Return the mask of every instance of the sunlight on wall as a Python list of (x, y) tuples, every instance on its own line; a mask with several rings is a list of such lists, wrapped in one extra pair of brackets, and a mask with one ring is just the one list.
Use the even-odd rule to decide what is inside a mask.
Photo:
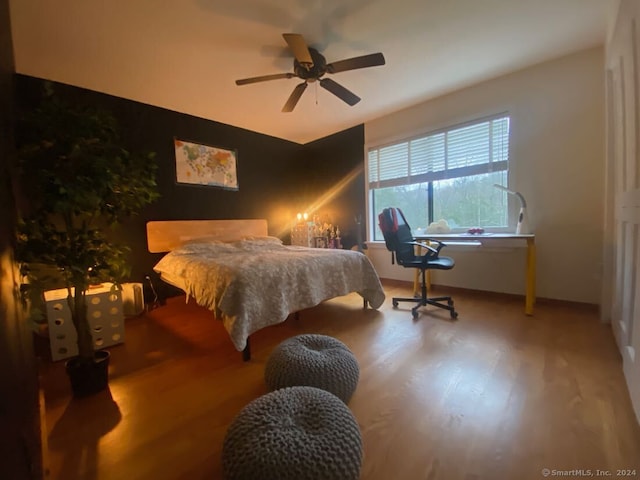
[(275, 236), (281, 237), (289, 233), (293, 222), (296, 221), (297, 212), (306, 212), (311, 219), (315, 213), (328, 214), (331, 218), (331, 213), (325, 210), (328, 204), (337, 196), (341, 193), (363, 172), (364, 164), (360, 164), (353, 169), (332, 187), (323, 193), (316, 199), (307, 205), (285, 204), (274, 208), (269, 220)]

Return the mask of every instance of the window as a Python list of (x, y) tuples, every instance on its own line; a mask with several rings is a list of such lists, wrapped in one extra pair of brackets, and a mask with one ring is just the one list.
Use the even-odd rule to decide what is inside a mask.
[(401, 208), (413, 229), (425, 228), (433, 221), (445, 219), (453, 231), (465, 231), (469, 228), (479, 226), (490, 230), (508, 227), (508, 208), (507, 193), (494, 187), (494, 184), (507, 185), (509, 145), (509, 116), (502, 114), (394, 143), (369, 149), (367, 167), (369, 210), (374, 240), (383, 240), (377, 221), (377, 215), (386, 207), (393, 206)]

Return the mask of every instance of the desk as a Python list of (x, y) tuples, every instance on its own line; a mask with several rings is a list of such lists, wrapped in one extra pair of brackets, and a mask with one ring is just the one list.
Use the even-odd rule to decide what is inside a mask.
[(416, 241), (426, 241), (430, 239), (442, 241), (446, 244), (458, 244), (471, 243), (477, 245), (491, 244), (495, 241), (509, 242), (526, 241), (527, 246), (526, 265), (526, 283), (525, 306), (525, 314), (532, 315), (535, 302), (536, 270), (536, 261), (535, 238), (535, 234), (488, 233), (475, 235), (467, 234), (427, 234), (415, 236)]

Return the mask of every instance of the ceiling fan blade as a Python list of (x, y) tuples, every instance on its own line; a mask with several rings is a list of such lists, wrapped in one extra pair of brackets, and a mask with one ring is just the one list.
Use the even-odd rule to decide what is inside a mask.
[(361, 56), (334, 62), (327, 64), (327, 71), (330, 73), (335, 73), (344, 71), (364, 68), (383, 65), (385, 64), (385, 59), (382, 53), (375, 53), (372, 54)]
[(313, 61), (306, 42), (302, 35), (298, 34), (288, 33), (284, 33), (283, 37), (292, 51), (297, 61), (308, 69), (313, 66)]
[(255, 83), (272, 80), (286, 78), (291, 78), (295, 76), (293, 73), (281, 73), (279, 74), (274, 74), (262, 76), (240, 79), (235, 81), (236, 85), (243, 85)]
[(351, 106), (356, 104), (362, 99), (341, 85), (331, 79), (327, 78), (323, 78), (320, 82), (321, 87), (325, 88), (327, 90), (332, 93)]
[(282, 109), (282, 112), (289, 112), (293, 111), (301, 96), (304, 92), (307, 87), (307, 82), (302, 82), (296, 86), (285, 104)]

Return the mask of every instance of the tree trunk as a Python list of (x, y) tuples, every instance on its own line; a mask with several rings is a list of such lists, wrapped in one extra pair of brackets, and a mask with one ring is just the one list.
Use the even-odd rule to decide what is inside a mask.
[(77, 342), (78, 348), (78, 356), (83, 359), (91, 360), (94, 356), (93, 341), (87, 316), (86, 289), (87, 286), (81, 282), (76, 282), (74, 296), (68, 298), (71, 300), (70, 304), (74, 326), (75, 326), (78, 338)]

